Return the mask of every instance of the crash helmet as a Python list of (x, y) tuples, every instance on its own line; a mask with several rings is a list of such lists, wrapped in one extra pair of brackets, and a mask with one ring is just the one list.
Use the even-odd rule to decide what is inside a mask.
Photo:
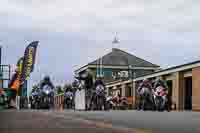
[(45, 83), (46, 82), (50, 82), (50, 76), (46, 75), (44, 78)]
[(74, 87), (78, 85), (79, 83), (80, 82), (76, 79), (75, 79), (72, 84), (73, 87), (74, 85)]

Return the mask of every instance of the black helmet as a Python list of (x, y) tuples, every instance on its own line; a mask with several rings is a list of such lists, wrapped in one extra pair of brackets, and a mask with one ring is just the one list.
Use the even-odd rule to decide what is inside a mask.
[(79, 83), (79, 81), (78, 80), (74, 80), (72, 84), (73, 87), (77, 87)]
[(49, 82), (50, 81), (50, 77), (49, 76), (45, 76), (44, 79), (45, 82)]
[(99, 79), (95, 81), (95, 86), (102, 85), (104, 85), (103, 81)]

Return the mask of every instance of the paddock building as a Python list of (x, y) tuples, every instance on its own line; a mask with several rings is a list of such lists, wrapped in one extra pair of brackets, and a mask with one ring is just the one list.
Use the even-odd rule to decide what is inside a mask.
[(197, 61), (181, 65), (169, 68), (155, 72), (154, 73), (139, 77), (137, 77), (132, 80), (120, 80), (112, 82), (106, 84), (107, 89), (107, 93), (110, 94), (114, 95), (120, 92), (122, 96), (124, 96), (128, 97), (130, 106), (134, 107), (135, 108), (138, 102), (137, 98), (136, 89), (137, 88), (139, 83), (144, 79), (148, 79), (153, 80), (158, 77), (160, 77), (166, 80), (169, 87), (170, 106), (175, 110), (181, 111), (186, 110), (196, 111), (200, 111), (200, 60), (198, 61)]

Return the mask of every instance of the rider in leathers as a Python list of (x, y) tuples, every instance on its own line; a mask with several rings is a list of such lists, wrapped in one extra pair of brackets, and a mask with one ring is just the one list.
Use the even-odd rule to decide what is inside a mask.
[(72, 84), (72, 86), (75, 93), (76, 89), (78, 89), (79, 85), (79, 81), (76, 79), (75, 79)]
[(95, 85), (95, 89), (98, 85), (102, 85), (105, 89), (105, 84), (104, 83), (101, 79), (97, 79), (95, 82), (94, 87)]
[[(152, 86), (151, 82), (147, 79), (146, 80), (145, 78), (139, 86), (137, 90), (137, 91), (140, 95), (142, 88), (145, 88), (143, 87), (150, 89), (150, 92), (152, 90)], [(138, 110), (140, 110), (142, 105), (141, 100), (142, 102), (141, 98), (143, 97), (139, 97), (139, 103)]]
[[(51, 81), (49, 76), (45, 76), (41, 83), (40, 82), (40, 87), (39, 87), (42, 92), (43, 87), (46, 85), (50, 86), (50, 87), (53, 91), (54, 87), (54, 86), (52, 82)], [(51, 102), (53, 105), (53, 95), (51, 98)]]
[(103, 90), (97, 90), (101, 88), (96, 88), (100, 85), (102, 85), (103, 88), (101, 89), (104, 89), (103, 91), (105, 95), (105, 87), (106, 88), (104, 83), (103, 80), (100, 79), (100, 78), (96, 80), (94, 86), (96, 91), (100, 92), (101, 91)]
[[(67, 100), (71, 100), (71, 102), (73, 105), (74, 95), (74, 94), (71, 86), (67, 86), (65, 92), (64, 96), (65, 100), (65, 104), (67, 104)], [(68, 99), (71, 97), (73, 99)], [(67, 106), (69, 106), (68, 104)], [(71, 106), (72, 106), (72, 105), (71, 105)]]
[(43, 80), (40, 84), (40, 89), (44, 89), (42, 88), (46, 85), (48, 85), (52, 88), (50, 89), (54, 89), (54, 86), (52, 82), (51, 81), (49, 76), (45, 76)]
[(72, 96), (73, 98), (73, 92), (71, 86), (67, 86), (66, 90), (65, 91), (65, 96)]
[(144, 86), (145, 87), (149, 89), (152, 89), (152, 85), (150, 81), (148, 79), (144, 79), (142, 83), (140, 84), (138, 88), (138, 89), (139, 94), (141, 90)]
[[(168, 91), (169, 89), (167, 84), (166, 81), (160, 78), (157, 78), (154, 84), (154, 88), (153, 86), (154, 91), (156, 91), (156, 88), (160, 86), (162, 86), (163, 87), (165, 92), (166, 92), (167, 95), (168, 93)], [(169, 111), (171, 109), (170, 104), (171, 100), (168, 94), (167, 96), (167, 100), (166, 103), (167, 101), (166, 106), (165, 108)]]
[(165, 90), (166, 92), (168, 89), (168, 87), (166, 81), (163, 80), (159, 78), (157, 79), (156, 80), (154, 85), (154, 89), (155, 89), (160, 86), (162, 86)]

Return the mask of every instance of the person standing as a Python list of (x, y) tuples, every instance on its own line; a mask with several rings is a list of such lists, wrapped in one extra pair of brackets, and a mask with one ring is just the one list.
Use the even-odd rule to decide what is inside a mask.
[(90, 70), (87, 70), (85, 74), (83, 75), (79, 75), (78, 77), (74, 77), (79, 80), (83, 80), (84, 81), (85, 93), (86, 106), (86, 110), (91, 110), (91, 104), (92, 94), (94, 89), (93, 76)]

